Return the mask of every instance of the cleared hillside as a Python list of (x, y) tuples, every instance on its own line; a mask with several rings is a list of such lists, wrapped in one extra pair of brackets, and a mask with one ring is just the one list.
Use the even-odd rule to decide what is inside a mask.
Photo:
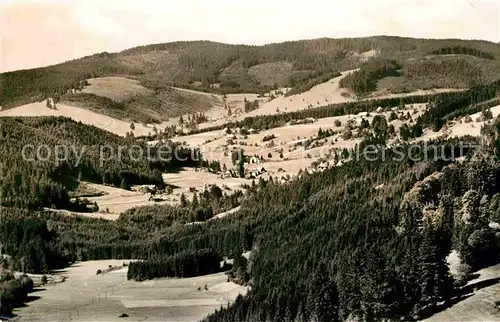
[(166, 121), (170, 118), (188, 114), (204, 112), (216, 106), (223, 106), (223, 100), (218, 96), (200, 92), (179, 90), (166, 85), (160, 86), (150, 83), (150, 88), (144, 87), (139, 81), (123, 77), (103, 77), (86, 80), (89, 85), (84, 85), (81, 91), (71, 91), (62, 95), (59, 103), (85, 108), (97, 113), (103, 114), (120, 120), (145, 123), (158, 123)]

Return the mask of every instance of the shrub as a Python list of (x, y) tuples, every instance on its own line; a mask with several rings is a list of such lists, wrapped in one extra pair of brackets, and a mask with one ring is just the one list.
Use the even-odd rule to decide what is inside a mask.
[(485, 121), (493, 119), (493, 115), (490, 109), (484, 109), (482, 112), (483, 120)]
[(274, 139), (277, 137), (273, 134), (268, 135), (264, 136), (265, 137), (261, 140), (264, 142), (266, 142)]
[(398, 119), (398, 116), (396, 112), (392, 111), (389, 116), (389, 121), (392, 121)]

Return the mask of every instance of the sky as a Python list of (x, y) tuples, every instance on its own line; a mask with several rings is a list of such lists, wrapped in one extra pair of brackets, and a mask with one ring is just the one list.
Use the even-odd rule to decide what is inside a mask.
[(500, 0), (245, 0), (6, 0), (0, 0), (0, 55), (0, 72), (45, 66), (104, 51), (113, 52), (140, 45), (183, 40), (209, 40), (229, 43), (248, 44), (261, 44), (292, 40), (328, 37), (335, 38), (380, 35), (391, 35), (428, 38), (448, 38), (483, 39), (500, 43)]

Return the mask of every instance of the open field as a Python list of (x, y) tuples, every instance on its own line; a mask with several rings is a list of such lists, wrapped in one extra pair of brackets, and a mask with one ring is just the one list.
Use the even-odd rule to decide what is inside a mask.
[[(64, 283), (44, 286), (41, 290), (32, 294), (40, 298), (21, 308), (17, 309), (13, 312), (20, 317), (19, 321), (109, 321), (196, 321), (234, 300), (238, 294), (246, 293), (246, 288), (227, 281), (227, 277), (224, 273), (220, 273), (192, 278), (178, 279), (158, 279), (142, 282), (126, 281), (127, 267), (107, 273), (96, 275), (97, 269), (106, 270), (109, 265), (120, 266), (128, 260), (104, 260), (100, 261), (79, 262), (58, 273), (67, 277)], [(123, 312), (130, 317), (118, 318)]]
[[(86, 109), (62, 104), (56, 104), (56, 109), (51, 109), (47, 107), (45, 102), (41, 102), (37, 103), (33, 103), (6, 110), (0, 111), (0, 117), (36, 116), (62, 116), (71, 118), (76, 121), (95, 126), (97, 127), (122, 136), (131, 131), (130, 126), (130, 122), (123, 121), (90, 111)], [(153, 131), (153, 126), (149, 124), (146, 128), (144, 125), (136, 123), (134, 133), (136, 136), (145, 135)]]
[(94, 218), (100, 218), (108, 220), (117, 220), (121, 212), (122, 213), (129, 209), (140, 206), (159, 204), (174, 203), (179, 200), (172, 197), (167, 198), (162, 202), (149, 201), (150, 194), (143, 193), (138, 191), (130, 191), (114, 187), (91, 183), (85, 183), (86, 186), (96, 192), (101, 192), (101, 196), (84, 197), (92, 203), (96, 202), (99, 207), (99, 212), (76, 212), (64, 210), (58, 210), (50, 209), (54, 211), (69, 215), (74, 214)]
[[(220, 213), (211, 218), (210, 220), (223, 218), (236, 212), (240, 209), (240, 206), (237, 207), (222, 213)], [(248, 260), (248, 257), (247, 258)]]
[(96, 112), (127, 121), (159, 123), (168, 121), (172, 118), (177, 118), (183, 115), (205, 112), (216, 107), (224, 106), (222, 97), (197, 91), (175, 88), (162, 83), (150, 82), (146, 80), (140, 81), (123, 77), (101, 77), (88, 79), (89, 85), (85, 86), (81, 92), (73, 91), (62, 97), (62, 102), (69, 105), (87, 108)]
[(92, 78), (87, 80), (90, 85), (84, 87), (82, 91), (84, 93), (88, 93), (93, 94), (111, 99), (117, 102), (124, 102), (138, 95), (149, 95), (155, 92), (142, 86), (139, 81), (121, 77), (101, 77), (99, 78)]
[[(287, 112), (303, 110), (309, 108), (322, 106), (332, 104), (351, 102), (357, 100), (354, 94), (350, 93), (350, 91), (339, 87), (340, 80), (354, 70), (342, 72), (342, 76), (337, 77), (332, 79), (327, 82), (315, 86), (310, 90), (303, 93), (286, 97), (282, 96), (261, 105), (260, 108), (251, 112), (241, 116), (240, 119), (249, 116), (277, 114), (281, 112)], [(419, 90), (408, 93), (403, 93), (393, 94), (382, 91), (377, 91), (362, 100), (373, 99), (378, 99), (393, 98), (417, 95), (427, 95), (448, 92), (454, 92), (463, 90), (465, 89), (435, 89), (433, 90)]]
[(368, 51), (367, 51), (360, 54), (358, 55), (360, 56), (362, 61), (366, 61), (371, 58), (373, 58), (379, 54), (379, 51), (373, 49)]
[[(179, 88), (173, 88), (176, 90), (194, 94), (203, 95), (212, 100), (212, 103), (210, 108), (204, 112), (209, 121), (198, 124), (198, 128), (201, 129), (236, 121), (241, 119), (251, 114), (245, 112), (245, 99), (249, 102), (258, 101), (259, 105), (269, 104), (270, 92), (262, 96), (254, 93), (242, 93), (222, 95), (212, 94)], [(165, 122), (166, 125), (178, 125), (178, 117)]]

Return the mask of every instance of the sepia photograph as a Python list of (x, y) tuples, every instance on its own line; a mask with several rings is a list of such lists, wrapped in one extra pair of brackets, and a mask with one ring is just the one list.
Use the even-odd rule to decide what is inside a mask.
[(239, 322), (423, 321), (434, 322), (500, 321), (500, 0), (250, 0), (0, 0), (0, 322), (93, 322), (162, 321)]

